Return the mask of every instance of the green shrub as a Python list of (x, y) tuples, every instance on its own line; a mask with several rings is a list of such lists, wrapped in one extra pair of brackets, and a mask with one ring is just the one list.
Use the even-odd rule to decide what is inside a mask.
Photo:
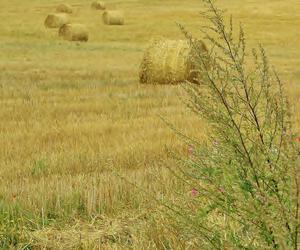
[(172, 214), (170, 222), (177, 228), (181, 225), (180, 237), (191, 242), (200, 249), (296, 249), (300, 239), (299, 234), (300, 227), (299, 218), (299, 144), (292, 132), (288, 103), (283, 90), (283, 85), (274, 68), (270, 66), (265, 51), (262, 46), (249, 52), (246, 46), (245, 34), (241, 25), (237, 36), (234, 31), (232, 18), (225, 24), (224, 12), (217, 8), (212, 0), (203, 0), (208, 11), (202, 14), (211, 24), (201, 29), (211, 49), (205, 55), (193, 37), (181, 27), (194, 50), (194, 59), (197, 65), (195, 83), (187, 83), (184, 87), (189, 97), (188, 106), (209, 125), (209, 134), (207, 142), (196, 142), (190, 139), (188, 143), (193, 149), (189, 158), (179, 160), (178, 169), (173, 173), (192, 190), (190, 196), (167, 205)]

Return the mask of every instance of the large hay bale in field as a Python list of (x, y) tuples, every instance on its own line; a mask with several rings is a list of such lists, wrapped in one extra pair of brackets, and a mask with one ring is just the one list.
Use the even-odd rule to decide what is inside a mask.
[(60, 13), (65, 13), (72, 14), (73, 12), (72, 7), (70, 5), (66, 4), (61, 4), (57, 6), (56, 11)]
[[(155, 39), (150, 42), (149, 46), (145, 51), (143, 59), (140, 66), (140, 71), (139, 75), (140, 79), (140, 83), (159, 84), (176, 84), (181, 83), (187, 80), (193, 82), (197, 75), (195, 72), (195, 64), (193, 54), (193, 50), (191, 46), (189, 41), (185, 40), (175, 40)], [(202, 41), (197, 41), (196, 43), (199, 48), (207, 53), (207, 49), (205, 45)]]
[(100, 10), (105, 10), (106, 8), (106, 6), (104, 2), (99, 1), (96, 1), (92, 2), (91, 6), (93, 9)]
[(64, 40), (73, 41), (78, 41), (87, 42), (89, 37), (88, 31), (86, 26), (81, 24), (66, 24), (62, 26), (61, 26), (59, 30), (59, 36), (63, 38)]
[(69, 23), (69, 18), (67, 14), (63, 13), (57, 13), (55, 14), (49, 14), (46, 18), (44, 23), (47, 28), (59, 28), (65, 24)]
[(124, 13), (121, 11), (113, 10), (111, 11), (105, 11), (103, 14), (103, 22), (107, 25), (123, 25), (124, 23)]

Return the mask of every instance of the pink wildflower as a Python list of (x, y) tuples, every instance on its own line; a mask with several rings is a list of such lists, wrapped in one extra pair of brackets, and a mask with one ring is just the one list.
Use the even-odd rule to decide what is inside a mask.
[(190, 156), (193, 155), (194, 149), (192, 145), (189, 145), (187, 150), (188, 152), (189, 157)]
[(224, 194), (225, 192), (224, 188), (221, 187), (218, 189), (220, 193)]
[(192, 188), (191, 193), (192, 196), (197, 196), (199, 193), (197, 189), (196, 188)]

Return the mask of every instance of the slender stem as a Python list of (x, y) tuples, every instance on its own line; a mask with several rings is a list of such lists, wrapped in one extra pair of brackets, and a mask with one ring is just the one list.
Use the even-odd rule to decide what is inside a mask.
[(296, 222), (295, 229), (295, 233), (294, 246), (294, 250), (298, 250), (298, 238), (299, 224), (298, 226), (299, 222), (299, 199), (300, 191), (298, 179), (298, 174), (296, 171), (295, 176), (296, 192), (296, 198), (297, 200), (296, 205), (295, 222)]
[[(243, 87), (247, 103), (248, 106), (253, 117), (259, 136), (261, 142), (264, 147), (265, 143), (263, 135), (257, 114), (254, 108), (251, 103), (248, 90), (247, 83), (245, 79), (245, 75), (243, 69), (240, 65), (241, 65), (240, 61), (236, 57), (233, 52), (232, 46), (225, 31), (224, 26), (221, 19), (219, 17), (218, 21), (219, 25), (219, 30), (226, 44), (231, 58), (234, 63), (235, 67), (237, 71), (240, 75), (240, 81), (243, 85)], [(274, 179), (275, 185), (275, 192), (276, 197), (279, 202), (281, 209), (281, 211), (286, 221), (286, 226), (289, 232), (290, 232), (290, 228), (287, 217), (285, 211), (284, 205), (282, 204), (282, 200), (280, 196), (276, 187), (277, 187), (277, 183)], [(217, 18), (218, 18), (218, 13), (216, 8), (215, 8), (213, 3), (209, 0), (209, 2), (214, 13)], [(268, 156), (267, 160), (270, 170), (272, 170), (273, 169), (271, 161)]]

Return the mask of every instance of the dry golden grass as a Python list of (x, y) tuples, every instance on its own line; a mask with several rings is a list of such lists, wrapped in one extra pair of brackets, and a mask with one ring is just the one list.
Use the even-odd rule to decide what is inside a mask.
[[(43, 23), (47, 14), (55, 10), (58, 1), (23, 0), (21, 5), (18, 0), (11, 0), (2, 3), (0, 30), (0, 139), (0, 199), (11, 206), (18, 205), (38, 218), (54, 214), (60, 221), (66, 218), (64, 223), (49, 225), (43, 222), (41, 229), (32, 233), (30, 239), (39, 247), (59, 248), (77, 246), (78, 238), (69, 235), (80, 235), (85, 249), (93, 249), (100, 241), (92, 235), (99, 229), (104, 236), (114, 234), (102, 229), (110, 219), (119, 224), (115, 234), (121, 232), (126, 219), (126, 227), (131, 229), (134, 249), (155, 248), (146, 240), (145, 235), (154, 238), (161, 233), (145, 226), (142, 221), (130, 220), (146, 213), (148, 196), (138, 191), (115, 175), (110, 169), (117, 169), (131, 180), (146, 188), (151, 188), (154, 192), (167, 194), (176, 185), (163, 166), (173, 163), (165, 151), (165, 147), (185, 152), (184, 145), (170, 128), (163, 123), (159, 116), (163, 117), (183, 132), (200, 139), (206, 134), (205, 127), (200, 120), (188, 111), (180, 100), (181, 90), (179, 86), (139, 85), (138, 72), (144, 49), (150, 38), (161, 36), (181, 40), (183, 36), (174, 22), (180, 22), (197, 36), (197, 29), (202, 22), (197, 13), (201, 8), (201, 2), (197, 0), (186, 2), (175, 0), (109, 1), (110, 8), (124, 9), (126, 16), (126, 26), (107, 26), (102, 23), (101, 13), (91, 10), (90, 3), (82, 0), (68, 1), (74, 10), (70, 21), (85, 24), (90, 32), (89, 42), (82, 44), (72, 43), (58, 39), (57, 30), (46, 30)], [(297, 0), (278, 1), (268, 0), (263, 2), (258, 0), (249, 1), (223, 0), (219, 4), (233, 13), (234, 17), (245, 24), (249, 46), (254, 46), (259, 42), (265, 45), (273, 63), (281, 74), (293, 105), (296, 128), (300, 129), (300, 69), (300, 6)], [(107, 240), (105, 247), (117, 248), (113, 240)], [(92, 225), (103, 225), (88, 230), (92, 218), (96, 218)], [(158, 179), (153, 177), (152, 172), (160, 174)], [(78, 219), (81, 212), (86, 216)], [(77, 220), (70, 220), (74, 216)]]
[(59, 28), (64, 25), (68, 23), (69, 23), (69, 18), (67, 14), (63, 13), (59, 13), (57, 14), (49, 14), (46, 18), (44, 23), (45, 27), (50, 28)]
[(63, 4), (59, 4), (56, 8), (56, 11), (61, 13), (65, 13), (72, 14), (73, 12), (72, 7), (70, 5), (62, 3)]
[[(183, 40), (170, 40), (163, 38), (157, 38), (150, 41), (149, 46), (145, 50), (143, 58), (140, 67), (139, 78), (140, 76), (140, 83), (153, 84), (180, 84), (186, 81), (190, 81), (193, 82), (195, 78), (195, 64), (193, 61), (193, 51), (187, 39)], [(206, 46), (200, 39), (197, 43), (202, 52), (207, 52)]]
[(106, 8), (106, 4), (104, 2), (98, 1), (93, 1), (91, 5), (91, 9), (92, 8), (96, 10), (105, 10)]
[(76, 41), (87, 42), (88, 40), (89, 34), (87, 29), (85, 25), (80, 24), (76, 24), (72, 23), (74, 24), (66, 24), (59, 28), (59, 36), (66, 40), (71, 41)]
[(103, 16), (103, 22), (107, 25), (124, 25), (124, 13), (122, 11), (116, 10), (114, 10), (110, 11), (108, 10), (104, 12), (102, 18)]

